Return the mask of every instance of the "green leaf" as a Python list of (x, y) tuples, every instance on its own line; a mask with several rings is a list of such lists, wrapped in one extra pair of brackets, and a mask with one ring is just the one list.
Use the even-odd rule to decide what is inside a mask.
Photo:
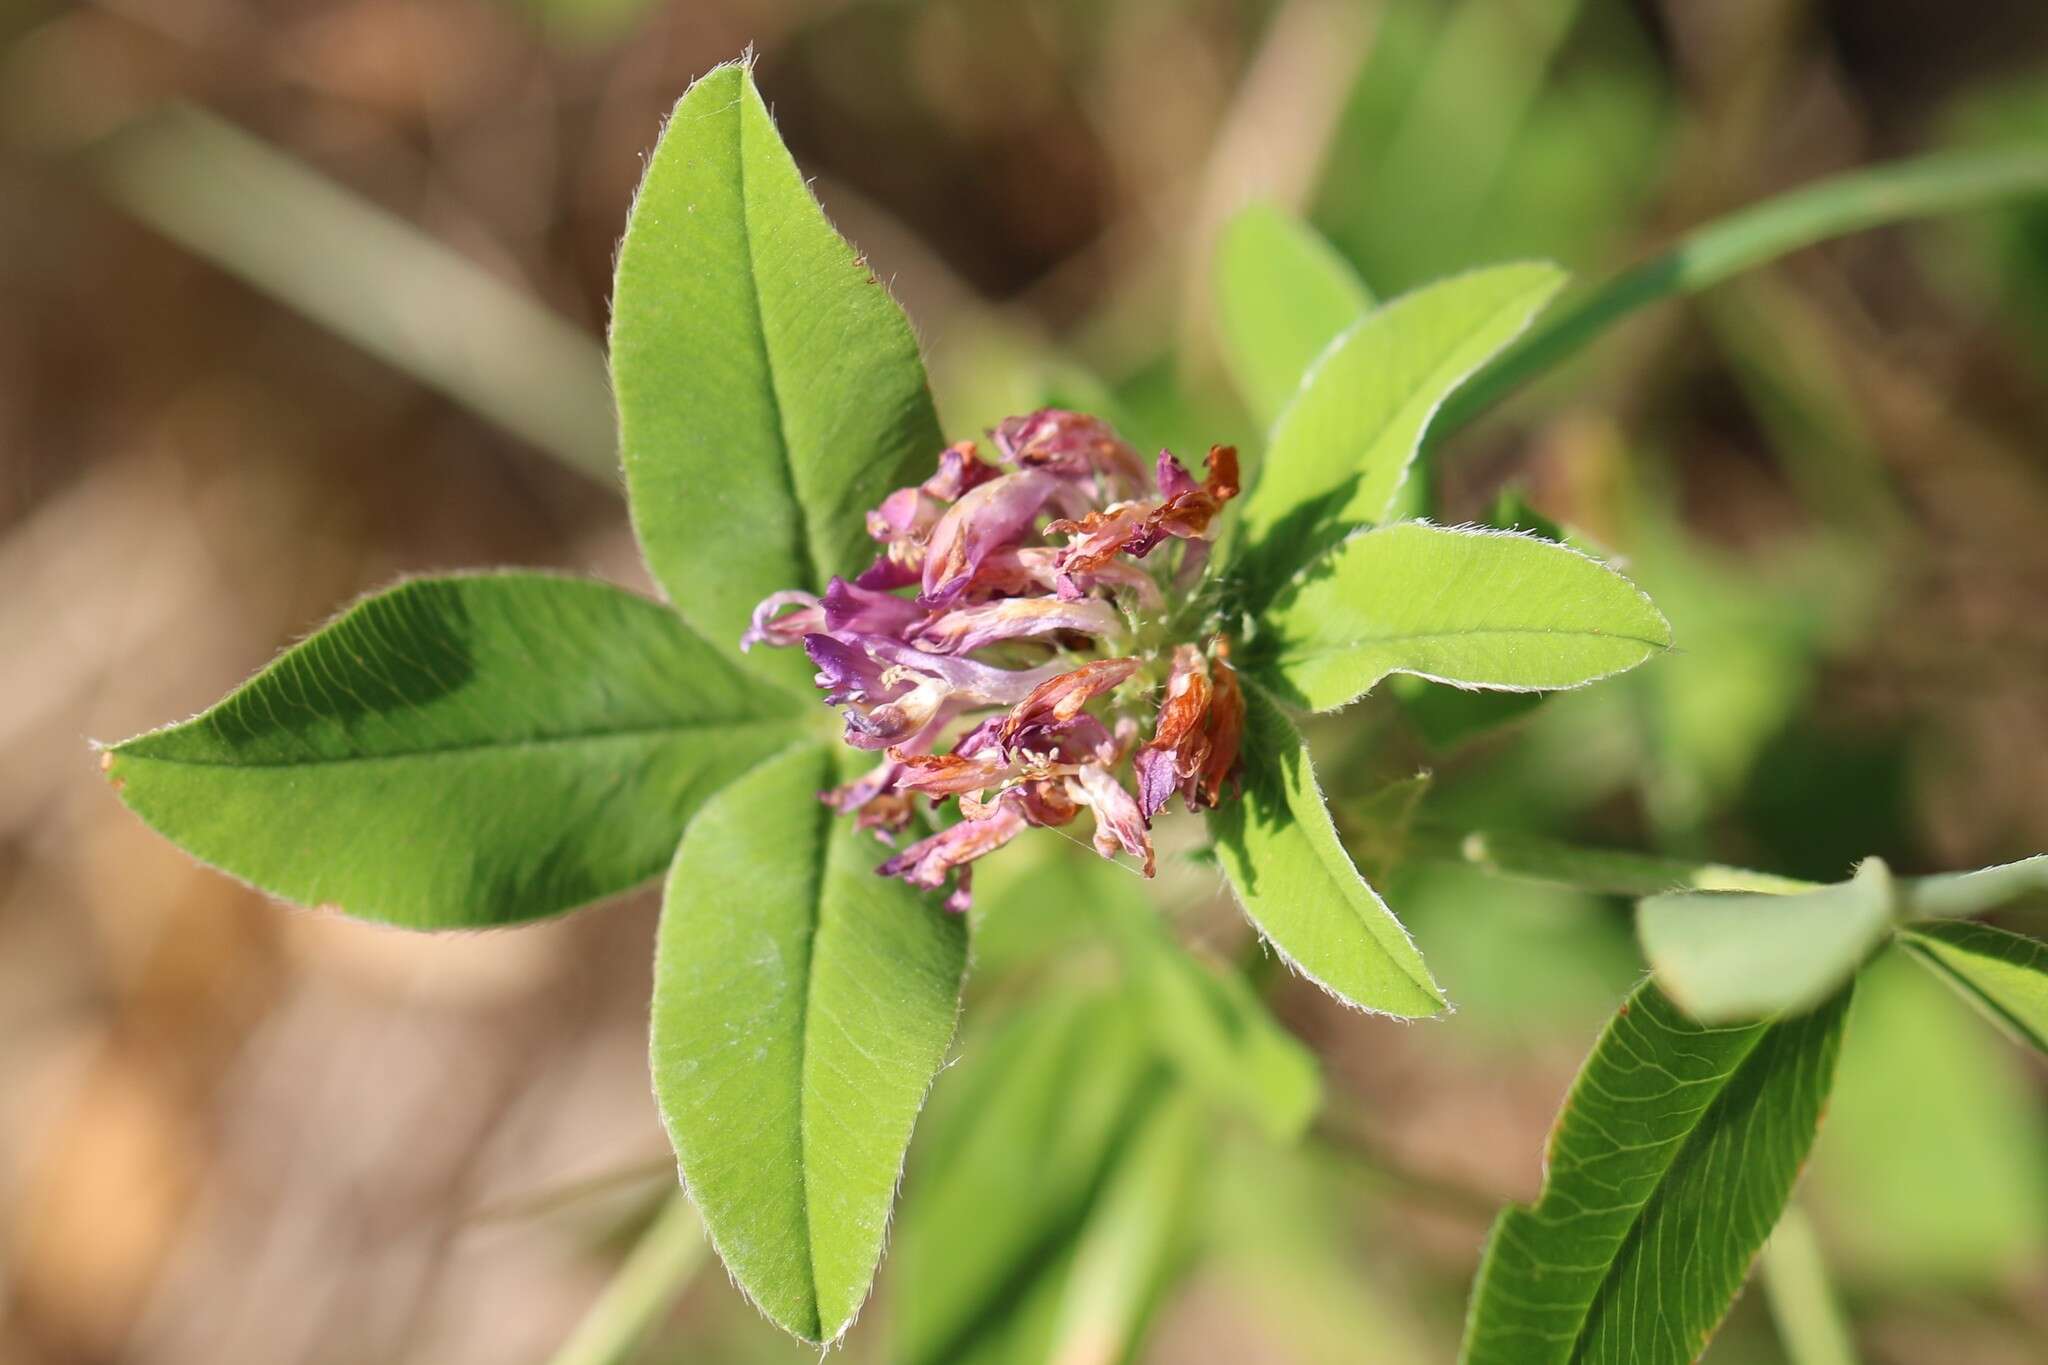
[(114, 745), (103, 761), (122, 799), (151, 826), (198, 858), (291, 901), (420, 929), (489, 926), (555, 913), (625, 890), (660, 873), (689, 815), (718, 788), (799, 737), (796, 704), (750, 684), (664, 607), (599, 583), (522, 572), (411, 581), (363, 600), (196, 719)]
[(1670, 627), (1642, 591), (1604, 565), (1559, 544), (1513, 533), (1402, 523), (1355, 534), (1314, 562), (1274, 604), (1247, 661), (1292, 701), (1319, 711), (1345, 705), (1394, 672), (1472, 687), (1510, 692), (1576, 687), (1630, 669), (1670, 646)]
[(1002, 975), (1055, 959), (1070, 961), (1107, 942), (1122, 945), (1163, 939), (1158, 910), (1148, 894), (1148, 883), (1127, 869), (1049, 831), (1028, 831), (1002, 851), (1002, 856), (983, 860), (975, 869), (973, 903), (969, 915), (978, 983), (985, 987)]
[(898, 1251), (892, 1262), (895, 1341), (890, 1359), (914, 1365), (1045, 1361), (1091, 1209), (1123, 1146), (1164, 1099), (1172, 1083), (1153, 1046), (1142, 1014), (1127, 997), (1057, 988), (1014, 1014), (987, 1038), (969, 1037), (961, 1062), (939, 1086), (927, 1140), (921, 1141), (908, 1183)]
[(1241, 396), (1262, 427), (1271, 425), (1294, 396), (1308, 370), (1331, 341), (1360, 318), (1372, 305), (1371, 295), (1350, 265), (1312, 228), (1271, 204), (1255, 204), (1240, 211), (1225, 225), (1218, 242), (1214, 282), (1220, 335), (1227, 367)]
[(1810, 1014), (1773, 1024), (1714, 1029), (1691, 1022), (1647, 983), (1633, 994), (1601, 1037), (1575, 1083), (1549, 1144), (1545, 1185), (1536, 1206), (1509, 1208), (1495, 1224), (1475, 1283), (1461, 1358), (1468, 1365), (1683, 1365), (1698, 1358), (1783, 1209), (1818, 1127), (1833, 1074), (1849, 992)]
[(683, 835), (668, 881), (656, 955), (651, 1051), (656, 1093), (684, 1178), (714, 1244), (738, 1284), (775, 1323), (807, 1341), (826, 1342), (841, 1336), (868, 1295), (911, 1128), (953, 1032), (967, 944), (963, 921), (899, 882), (873, 875), (882, 846), (816, 801), (836, 776), (829, 752), (812, 745), (767, 762), (706, 805)]
[(2019, 1039), (2048, 1054), (2048, 944), (1987, 925), (1961, 922), (1924, 922), (1904, 927), (1900, 940), (1919, 959)]
[[(849, 245), (834, 232), (779, 138), (745, 64), (735, 62), (708, 73), (680, 100), (651, 159), (619, 251), (610, 344), (624, 463), (635, 527), (651, 569), (672, 602), (720, 648), (734, 654), (752, 608), (769, 593), (786, 589), (822, 590), (831, 574), (853, 575), (873, 558), (863, 516), (891, 490), (927, 475), (942, 442), (914, 335), (899, 308)], [(757, 651), (749, 666), (801, 685), (807, 670), (796, 651)]]
[(1529, 263), (1495, 267), (1450, 278), (1394, 300), (1364, 316), (1325, 351), (1278, 422), (1260, 474), (1244, 505), (1241, 529), (1255, 586), (1273, 590), (1336, 536), (1357, 525), (1385, 521), (1429, 423), (1446, 397), (1489, 357), (1522, 331), (1561, 285), (1564, 275), (1549, 264)]
[(1175, 940), (1139, 878), (1084, 849), (1050, 836), (1036, 843), (1027, 835), (977, 871), (972, 922), (977, 981), (986, 986), (994, 971), (1057, 956), (1071, 965), (1093, 945), (1113, 944), (1123, 963), (1131, 1001), (1140, 1008), (1152, 1040), (1185, 1084), (1216, 1104), (1245, 1116), (1273, 1142), (1298, 1140), (1321, 1106), (1321, 1076), (1314, 1054), (1276, 1020), (1241, 974), (1189, 950)]
[(1058, 1362), (1117, 1362), (1131, 1359), (1172, 1269), (1198, 1192), (1207, 1134), (1202, 1108), (1186, 1094), (1167, 1094), (1130, 1137), (1090, 1211), (1088, 1223), (1077, 1242), (1048, 1352), (1036, 1359)]
[(1832, 995), (1887, 938), (1893, 925), (1894, 881), (1881, 858), (1864, 860), (1851, 881), (1790, 894), (1680, 891), (1651, 896), (1640, 903), (1637, 928), (1646, 955), (1664, 992), (1695, 1018), (1710, 1023), (1750, 1020), (1810, 1008)]
[(1840, 1066), (1828, 1103), (1829, 1120), (1810, 1158), (1810, 1182), (1802, 1189), (1849, 1279), (1871, 1293), (1993, 1293), (2011, 1281), (2015, 1266), (2043, 1264), (2048, 1253), (2048, 1107), (2041, 1103), (2034, 1067), (1947, 984), (1914, 957), (1901, 934), (1897, 951), (1885, 951), (1858, 973)]
[[(1523, 718), (1545, 700), (1541, 693), (1479, 692), (1403, 674), (1394, 679), (1388, 690), (1430, 749), (1446, 753), (1475, 738)], [(1483, 524), (1505, 530), (1518, 530), (1571, 546), (1603, 560), (1608, 557), (1584, 545), (1563, 526), (1531, 507), (1521, 486), (1512, 483), (1500, 490)]]
[(1185, 1083), (1205, 1096), (1249, 1118), (1270, 1141), (1287, 1144), (1300, 1139), (1322, 1105), (1321, 1075), (1314, 1054), (1277, 1022), (1242, 975), (1232, 969), (1213, 969), (1161, 934), (1132, 956), (1133, 985), (1144, 1005), (1154, 1039)]
[(1255, 684), (1247, 687), (1241, 800), (1227, 802), (1209, 817), (1221, 863), (1249, 919), (1289, 965), (1340, 999), (1361, 1009), (1408, 1018), (1438, 1014), (1446, 1003), (1406, 931), (1354, 866), (1340, 843), (1299, 732)]
[(1901, 886), (1903, 916), (1913, 918), (1958, 918), (1980, 914), (2023, 900), (2048, 896), (2048, 855), (2038, 855), (2018, 862), (1958, 873), (1940, 874), (1907, 880)]

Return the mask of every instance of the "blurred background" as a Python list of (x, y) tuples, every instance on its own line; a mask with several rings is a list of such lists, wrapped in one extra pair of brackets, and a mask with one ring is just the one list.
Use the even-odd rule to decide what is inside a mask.
[[(1142, 446), (1258, 440), (1219, 360), (1210, 251), (1232, 209), (1262, 199), (1312, 219), (1382, 298), (1464, 265), (1544, 254), (1594, 281), (1714, 215), (1831, 171), (1941, 148), (2048, 139), (2048, 6), (2025, 0), (495, 0), (0, 0), (0, 1359), (11, 1364), (542, 1360), (569, 1334), (673, 1183), (644, 1068), (652, 895), (527, 930), (427, 939), (285, 909), (184, 859), (117, 804), (87, 748), (198, 711), (355, 595), (404, 574), (495, 563), (563, 567), (646, 588), (619, 497), (600, 351), (613, 247), (665, 110), (695, 75), (753, 45), (761, 86), (830, 214), (891, 282), (922, 332), (947, 426), (957, 436), (1056, 395), (1113, 411)], [(2048, 851), (2048, 203), (1842, 240), (1637, 318), (1442, 451), (1444, 512), (1479, 516), (1503, 489), (1615, 550), (1671, 616), (1683, 651), (1621, 681), (1506, 714), (1466, 715), (1423, 692), (1381, 701), (1312, 736), (1339, 806), (1428, 767), (1428, 817), (1836, 878), (1869, 853), (1919, 873)], [(1444, 1362), (1492, 1210), (1537, 1188), (1542, 1139), (1590, 1039), (1639, 972), (1625, 904), (1412, 861), (1379, 871), (1461, 1012), (1430, 1027), (1361, 1019), (1269, 971), (1268, 1000), (1322, 1059), (1330, 1116), (1299, 1152), (1219, 1120), (1159, 1182), (1119, 1180), (1115, 1152), (1172, 1147), (1171, 1130), (1096, 1121), (1141, 1071), (1093, 1011), (1121, 997), (1100, 921), (990, 882), (968, 1026), (916, 1143), (883, 1287), (846, 1348), (857, 1361), (1041, 1359), (1028, 1319), (1084, 1281), (1096, 1214), (1170, 1205), (1118, 1315), (1124, 1337), (1067, 1361)], [(1798, 1203), (1868, 1362), (2048, 1360), (2048, 1074), (1920, 972), (1881, 962), (1859, 996), (1837, 1097)], [(804, 1361), (702, 1261), (644, 1360)], [(956, 1312), (959, 1218), (1002, 1218), (1003, 1200), (1053, 1210), (1040, 1257)], [(1177, 859), (1139, 914), (1226, 958), (1245, 948), (1212, 869)], [(1709, 1353), (1716, 1365), (1790, 1358), (1754, 1289)]]

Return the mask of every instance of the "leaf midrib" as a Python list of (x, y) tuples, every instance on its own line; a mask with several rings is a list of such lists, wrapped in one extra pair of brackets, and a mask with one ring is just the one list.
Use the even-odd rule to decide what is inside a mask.
[[(811, 1051), (809, 1033), (818, 973), (815, 964), (818, 940), (822, 925), (825, 893), (831, 870), (835, 812), (820, 802), (813, 806), (819, 857), (815, 860), (809, 934), (804, 959), (804, 995), (797, 1026), (797, 1089), (796, 1104), (798, 1177), (805, 1244), (805, 1262), (810, 1284), (810, 1300), (818, 1341), (826, 1341), (826, 1331), (817, 1262), (817, 1233), (813, 1218), (810, 1182), (809, 1126), (807, 1121)], [(828, 757), (827, 783), (831, 780)]]
[(1578, 1365), (1586, 1345), (1585, 1328), (1595, 1307), (1611, 1290), (1627, 1254), (1638, 1240), (1650, 1209), (1666, 1194), (1670, 1177), (1702, 1133), (1707, 1132), (1733, 1085), (1755, 1058), (1763, 1043), (1778, 1024), (1757, 1029), (1738, 1062), (1725, 1072), (1712, 1098), (1702, 1110), (1699, 1119), (1677, 1144), (1670, 1160), (1665, 1163), (1650, 1194), (1636, 1206), (1626, 1231), (1617, 1244), (1599, 1283), (1587, 1298), (1573, 1328), (1571, 1352), (1566, 1365)]
[(1668, 648), (1668, 642), (1624, 633), (1571, 628), (1546, 628), (1515, 627), (1466, 630), (1414, 631), (1353, 638), (1342, 642), (1318, 643), (1314, 648), (1282, 652), (1274, 657), (1281, 664), (1309, 661), (1373, 646), (1443, 639), (1472, 639), (1529, 636), (1560, 636), (1595, 641), (1608, 641), (1640, 645), (1653, 651)]
[(492, 739), (386, 752), (258, 761), (201, 758), (156, 754), (123, 746), (108, 751), (121, 761), (141, 761), (191, 767), (222, 768), (241, 770), (315, 767), (378, 762), (403, 762), (455, 755), (567, 745), (670, 738), (711, 730), (729, 733), (788, 728), (795, 736), (795, 719), (710, 720), (527, 737), (518, 739)]
[(761, 298), (752, 204), (748, 189), (747, 104), (750, 83), (743, 77), (741, 98), (734, 104), (735, 172), (740, 212), (737, 218), (747, 265), (746, 284), (757, 325), (756, 329), (781, 458), (777, 463), (784, 476), (790, 500), (795, 505), (802, 530), (797, 547), (798, 581), (814, 591), (822, 592), (825, 586), (820, 577), (819, 535), (809, 504), (800, 487), (793, 455), (794, 444), (789, 430), (786, 405), (780, 388), (779, 367), (770, 339), (767, 314)]

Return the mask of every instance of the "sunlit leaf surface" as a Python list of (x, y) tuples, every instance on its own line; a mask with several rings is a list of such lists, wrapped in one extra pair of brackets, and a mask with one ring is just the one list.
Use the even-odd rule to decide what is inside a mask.
[(1505, 532), (1402, 523), (1356, 534), (1307, 566), (1268, 612), (1254, 653), (1247, 656), (1286, 698), (1317, 711), (1345, 705), (1391, 673), (1407, 673), (1472, 687), (1526, 692), (1574, 687), (1624, 671), (1658, 654), (1672, 642), (1668, 624), (1642, 591), (1608, 567), (1554, 542)]
[(1210, 817), (1219, 858), (1248, 917), (1289, 965), (1347, 1003), (1373, 1011), (1410, 1018), (1440, 1013), (1445, 1002), (1407, 933), (1378, 895), (1359, 874), (1338, 839), (1301, 736), (1273, 702), (1255, 687), (1248, 688), (1242, 798), (1225, 804)]
[(1217, 246), (1215, 283), (1220, 339), (1233, 380), (1253, 415), (1263, 425), (1270, 425), (1286, 407), (1322, 350), (1371, 307), (1372, 296), (1349, 264), (1311, 228), (1273, 206), (1261, 204), (1242, 209), (1224, 228)]
[(657, 947), (651, 1049), (656, 1092), (685, 1183), (729, 1272), (771, 1319), (806, 1341), (831, 1341), (843, 1333), (865, 1300), (879, 1258), (911, 1128), (953, 1032), (966, 951), (965, 923), (897, 880), (873, 875), (882, 846), (815, 799), (836, 777), (827, 751), (808, 745), (767, 763), (710, 802), (687, 829), (670, 872)]
[(417, 928), (470, 927), (506, 923), (569, 909), (642, 883), (663, 870), (686, 819), (713, 791), (798, 738), (795, 703), (744, 678), (663, 606), (598, 583), (521, 572), (413, 581), (361, 601), (198, 718), (118, 744), (105, 759), (122, 799), (156, 829), (198, 857), (284, 898)]
[[(776, 131), (746, 65), (729, 63), (700, 79), (678, 104), (649, 163), (619, 251), (610, 357), (633, 520), (648, 562), (670, 599), (717, 647), (734, 652), (754, 604), (778, 589), (822, 590), (830, 574), (853, 575), (874, 556), (863, 518), (891, 489), (927, 476), (942, 441), (915, 339), (900, 309), (850, 246), (833, 231)], [(756, 651), (748, 663), (800, 686), (809, 671), (795, 651)]]

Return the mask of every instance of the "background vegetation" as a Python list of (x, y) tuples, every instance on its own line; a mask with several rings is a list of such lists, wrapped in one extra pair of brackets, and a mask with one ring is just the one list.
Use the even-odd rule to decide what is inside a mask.
[[(2048, 13), (2026, 3), (1542, 0), (638, 3), (634, 0), (118, 0), (67, 6), (8, 0), (0, 16), (0, 874), (0, 1358), (26, 1362), (538, 1359), (568, 1335), (670, 1187), (643, 1059), (653, 901), (510, 933), (431, 940), (272, 907), (154, 839), (107, 795), (83, 749), (212, 701), (339, 602), (404, 572), (498, 562), (569, 568), (645, 586), (621, 511), (598, 344), (616, 234), (659, 119), (690, 78), (751, 42), (783, 132), (830, 210), (919, 322), (949, 429), (963, 433), (1051, 393), (1117, 410), (1135, 440), (1192, 453), (1256, 429), (1221, 375), (1210, 264), (1220, 223), (1252, 197), (1309, 215), (1382, 297), (1470, 263), (1545, 254), (1596, 280), (1706, 218), (1830, 171), (1937, 147), (2048, 140)], [(1892, 229), (1827, 246), (1638, 319), (1442, 452), (1448, 505), (1481, 516), (1503, 491), (1617, 549), (1671, 618), (1683, 653), (1480, 734), (1441, 698), (1376, 701), (1313, 736), (1339, 805), (1428, 767), (1438, 819), (1837, 879), (1871, 852), (1907, 873), (1992, 864), (2048, 849), (2048, 541), (2048, 209)], [(1450, 861), (1407, 860), (1385, 885), (1461, 1009), (1427, 1028), (1361, 1020), (1274, 972), (1272, 1000), (1323, 1062), (1326, 1107), (1306, 1159), (1277, 1161), (1253, 1124), (1206, 1144), (1173, 1104), (1116, 1112), (1158, 1062), (1099, 994), (1115, 981), (1170, 1019), (1187, 1003), (1144, 975), (1142, 896), (1076, 895), (1056, 838), (987, 876), (970, 1027), (921, 1127), (882, 1292), (848, 1349), (857, 1359), (956, 1359), (1044, 1331), (1146, 1323), (1146, 1360), (1443, 1361), (1492, 1211), (1537, 1190), (1542, 1136), (1594, 1032), (1641, 971), (1624, 902), (1504, 882)], [(1859, 993), (1840, 1083), (1767, 1296), (1746, 1296), (1710, 1361), (1837, 1360), (1801, 1275), (1819, 1249), (1863, 1360), (2030, 1362), (2048, 1352), (2048, 1075), (1922, 974), (1883, 963)], [(646, 1359), (803, 1360), (712, 1271), (695, 1279)], [(1247, 948), (1212, 867), (1169, 858), (1156, 899), (1181, 937), (1226, 958)], [(1044, 1258), (1019, 1279), (976, 1279), (974, 1249), (1002, 1219), (1043, 1219)], [(636, 1264), (654, 1286), (702, 1263), (691, 1225), (670, 1219)]]

